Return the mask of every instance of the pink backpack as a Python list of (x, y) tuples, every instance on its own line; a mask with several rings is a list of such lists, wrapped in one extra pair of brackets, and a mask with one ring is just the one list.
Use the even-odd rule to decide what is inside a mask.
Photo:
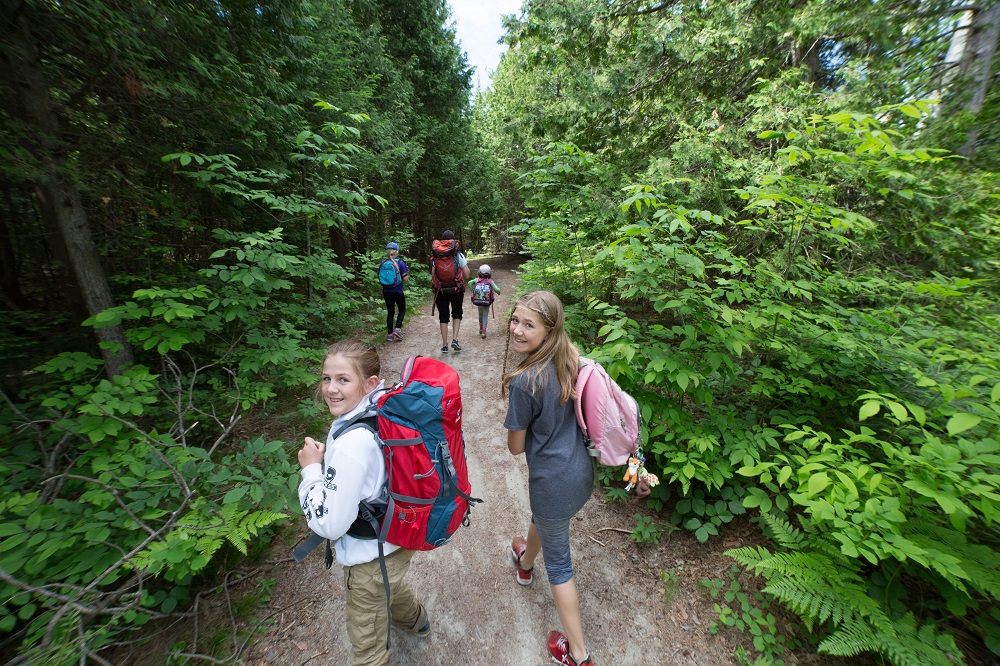
[(618, 466), (625, 464), (640, 448), (640, 418), (636, 400), (620, 388), (600, 364), (590, 359), (580, 357), (580, 366), (575, 386), (576, 391), (575, 406), (577, 421), (587, 441), (590, 452), (603, 466)]

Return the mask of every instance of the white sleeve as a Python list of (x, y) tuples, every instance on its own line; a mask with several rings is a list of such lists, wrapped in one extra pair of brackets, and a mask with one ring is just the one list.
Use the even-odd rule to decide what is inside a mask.
[(459, 268), (464, 268), (467, 266), (468, 262), (466, 258), (462, 252), (457, 252), (457, 257)]
[(303, 468), (301, 481), (298, 488), (299, 500), (309, 528), (318, 535), (330, 539), (337, 539), (344, 535), (357, 517), (359, 502), (369, 496), (365, 491), (366, 480), (378, 477), (381, 471), (379, 465), (383, 465), (378, 447), (371, 432), (366, 429), (360, 428), (345, 434), (328, 446), (323, 465), (313, 464)]

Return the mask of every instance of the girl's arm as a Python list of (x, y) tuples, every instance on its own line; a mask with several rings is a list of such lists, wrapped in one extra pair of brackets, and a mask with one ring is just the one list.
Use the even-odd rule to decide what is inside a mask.
[(500, 288), (496, 285), (496, 283), (491, 280), (492, 287), (495, 292), (495, 293), (500, 294), (501, 292)]
[(508, 430), (507, 441), (508, 449), (512, 455), (521, 455), (525, 450), (526, 430)]
[(302, 479), (298, 488), (299, 499), (309, 527), (316, 534), (329, 539), (337, 539), (344, 535), (357, 517), (359, 503), (362, 499), (364, 483), (367, 478), (378, 474), (381, 455), (370, 432), (354, 431), (344, 435), (350, 442), (337, 442), (331, 454), (318, 464), (309, 464), (302, 469)]

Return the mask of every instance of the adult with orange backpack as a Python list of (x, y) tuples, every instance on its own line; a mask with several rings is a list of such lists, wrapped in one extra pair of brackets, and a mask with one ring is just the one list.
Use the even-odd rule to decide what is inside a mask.
[(458, 352), (462, 349), (458, 339), (463, 313), (463, 299), (466, 280), (470, 279), (470, 270), (466, 259), (459, 249), (459, 244), (453, 231), (447, 230), (442, 233), (441, 239), (433, 241), (432, 254), (429, 262), (432, 276), (432, 284), (435, 294), (432, 316), (436, 307), (438, 311), (442, 343), (441, 352), (448, 353), (448, 321), (453, 319), (451, 347)]

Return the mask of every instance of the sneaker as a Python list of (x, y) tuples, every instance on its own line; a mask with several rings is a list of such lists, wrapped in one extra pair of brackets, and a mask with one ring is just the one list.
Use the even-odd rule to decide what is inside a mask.
[(455, 350), (459, 352), (462, 348), (457, 339), (453, 339), (451, 343), (451, 347)]
[(431, 627), (428, 615), (422, 604), (419, 608), (418, 618), (411, 627), (407, 627), (394, 623), (393, 626), (401, 631), (415, 635), (419, 637), (425, 637), (430, 633)]
[(395, 328), (393, 332), (393, 334), (397, 339), (399, 341), (403, 341), (403, 337), (402, 332), (400, 328)]
[(594, 662), (588, 652), (583, 661), (577, 662), (570, 656), (568, 640), (560, 631), (551, 631), (548, 636), (547, 643), (550, 654), (554, 662), (568, 666), (594, 666)]
[(396, 342), (397, 340), (393, 333), (391, 333), (387, 335), (386, 341), (389, 342)]
[(481, 331), (480, 335), (482, 339), (486, 339), (487, 336), (485, 330), (483, 331)]
[(526, 549), (526, 538), (518, 536), (513, 539), (510, 548), (511, 557), (517, 572), (517, 581), (519, 585), (526, 586), (531, 585), (533, 581), (533, 568), (529, 569), (523, 569), (520, 563), (520, 559)]
[(441, 351), (443, 353), (447, 353), (449, 350), (447, 346), (442, 346)]

